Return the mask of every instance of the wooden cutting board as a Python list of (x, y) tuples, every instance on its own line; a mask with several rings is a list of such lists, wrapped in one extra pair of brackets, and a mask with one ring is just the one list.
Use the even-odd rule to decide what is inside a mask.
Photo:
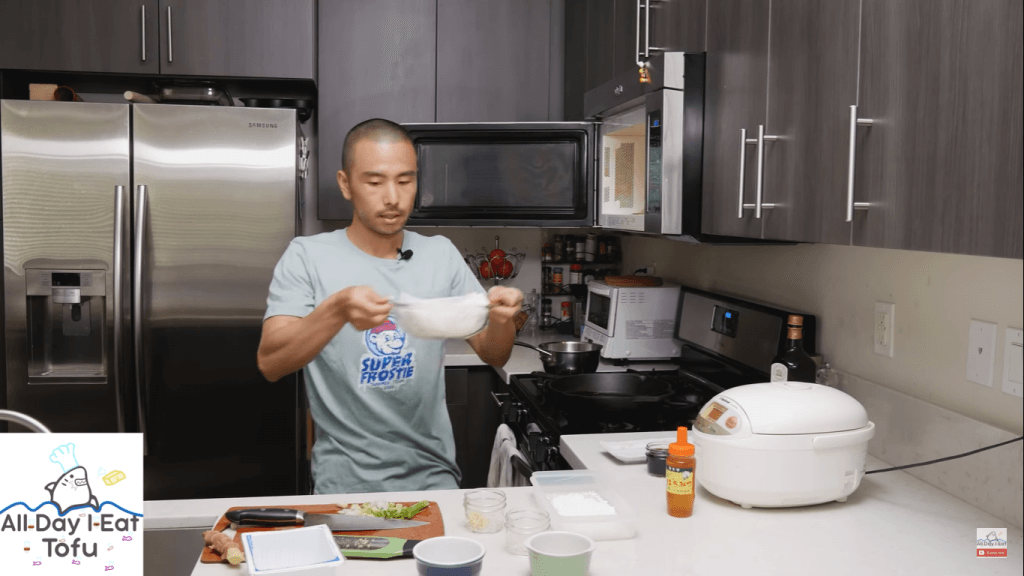
[[(429, 501), (429, 506), (411, 519), (418, 521), (428, 522), (428, 524), (411, 528), (384, 530), (356, 531), (334, 532), (340, 534), (356, 536), (377, 536), (403, 538), (410, 540), (422, 540), (445, 535), (443, 519), (437, 502)], [(333, 503), (324, 505), (315, 505), (259, 506), (258, 508), (282, 508), (302, 510), (311, 513), (337, 513), (341, 508)], [(233, 540), (240, 543), (242, 534), (250, 532), (274, 530), (284, 530), (296, 528), (302, 525), (287, 527), (269, 527), (239, 526)], [(204, 546), (200, 559), (202, 563), (215, 563), (226, 562), (219, 553), (208, 546)], [(223, 514), (213, 529), (222, 532), (230, 526), (230, 522)], [(228, 511), (257, 508), (252, 506), (232, 507)], [(399, 502), (406, 506), (411, 506), (417, 502)]]

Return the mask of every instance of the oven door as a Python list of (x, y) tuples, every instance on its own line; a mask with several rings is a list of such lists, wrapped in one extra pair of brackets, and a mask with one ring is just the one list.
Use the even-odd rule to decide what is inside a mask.
[(410, 134), (418, 155), (418, 194), (408, 225), (581, 227), (595, 225), (594, 179), (595, 124), (587, 122), (531, 122), (527, 123), (440, 123), (403, 125)]
[(603, 345), (607, 344), (607, 339), (615, 335), (615, 323), (618, 305), (617, 289), (600, 282), (590, 282), (588, 286), (587, 304), (585, 313), (584, 330), (595, 335), (599, 335), (599, 339), (589, 340)]

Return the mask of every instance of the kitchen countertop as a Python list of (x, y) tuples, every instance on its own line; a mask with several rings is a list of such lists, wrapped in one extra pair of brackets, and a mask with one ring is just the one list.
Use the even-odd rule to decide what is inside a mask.
[[(669, 437), (671, 432), (562, 436), (562, 452), (575, 466), (601, 471), (638, 513), (638, 535), (630, 540), (597, 542), (590, 576), (634, 574), (724, 574), (860, 576), (866, 574), (909, 575), (1018, 574), (1022, 573), (1022, 530), (1009, 527), (1007, 559), (978, 559), (975, 554), (976, 528), (1003, 527), (1006, 523), (899, 470), (866, 477), (847, 502), (795, 508), (746, 510), (718, 498), (699, 487), (700, 474), (697, 470), (698, 492), (693, 517), (686, 519), (671, 518), (665, 513), (664, 479), (647, 475), (645, 464), (625, 465), (604, 453), (597, 442)], [(409, 501), (429, 499), (437, 502), (444, 516), (447, 535), (473, 537), (485, 545), (484, 575), (528, 576), (528, 559), (508, 554), (504, 548), (504, 534), (472, 534), (464, 524), (462, 504), (463, 490), (441, 491), (145, 502), (145, 528), (208, 527), (230, 506), (303, 504), (384, 500)], [(415, 572), (413, 559), (385, 561), (347, 560), (340, 574), (407, 575)], [(509, 507), (535, 506), (532, 488), (505, 488)], [(192, 576), (214, 576), (240, 573), (227, 565), (205, 565), (197, 563)], [(868, 455), (867, 469), (886, 468), (887, 464)], [(194, 551), (181, 551), (198, 556), (199, 542)]]
[[(543, 371), (539, 353), (531, 349), (519, 346), (513, 346), (511, 355), (504, 367), (494, 369), (506, 384), (511, 374), (526, 374), (536, 371)], [(446, 367), (471, 366), (485, 366), (466, 340), (448, 340), (445, 344), (445, 358), (444, 363)], [(554, 330), (543, 330), (526, 328), (517, 336), (517, 340), (534, 345), (543, 343), (579, 340), (577, 336), (561, 334)], [(610, 361), (602, 359), (597, 372), (623, 371), (627, 369), (642, 370), (650, 370), (654, 369), (667, 370), (675, 369), (676, 365), (670, 362), (632, 362), (627, 366), (616, 366)]]

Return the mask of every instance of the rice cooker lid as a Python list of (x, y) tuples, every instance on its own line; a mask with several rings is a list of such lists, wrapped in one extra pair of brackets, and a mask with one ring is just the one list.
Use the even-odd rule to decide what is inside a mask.
[[(738, 433), (748, 426), (752, 434), (779, 435), (807, 434), (837, 432), (862, 428), (868, 425), (867, 413), (859, 402), (844, 392), (823, 385), (794, 382), (774, 382), (740, 386), (724, 391), (711, 400), (701, 412), (702, 420), (718, 429), (718, 433), (727, 435)], [(723, 426), (719, 426), (717, 420), (710, 418), (722, 412)], [(724, 419), (735, 416), (731, 427), (724, 426)], [(714, 406), (718, 400), (718, 409)]]

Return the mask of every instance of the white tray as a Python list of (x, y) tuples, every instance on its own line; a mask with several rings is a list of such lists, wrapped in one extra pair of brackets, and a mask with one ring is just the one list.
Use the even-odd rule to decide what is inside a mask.
[(621, 462), (629, 464), (643, 463), (646, 462), (646, 445), (651, 442), (660, 442), (671, 443), (677, 440), (673, 437), (625, 441), (617, 442), (599, 441), (600, 446)]

